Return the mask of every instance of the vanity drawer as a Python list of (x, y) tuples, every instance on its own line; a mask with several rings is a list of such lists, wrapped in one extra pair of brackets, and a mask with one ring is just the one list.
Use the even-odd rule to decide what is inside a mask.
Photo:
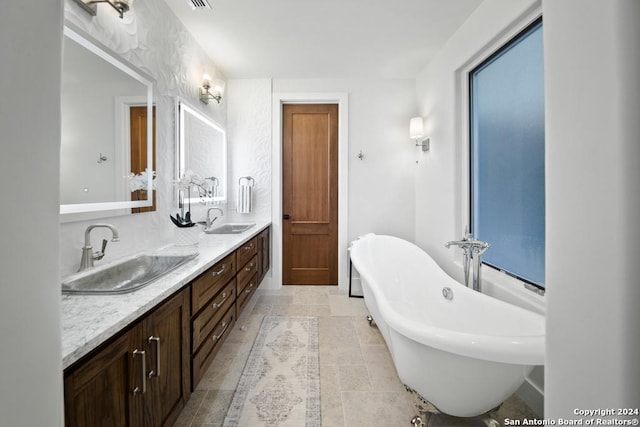
[(204, 308), (193, 320), (192, 329), (192, 344), (193, 354), (198, 349), (204, 340), (212, 331), (235, 301), (236, 295), (236, 281), (232, 279), (220, 293), (210, 302)]
[(237, 258), (237, 267), (241, 268), (250, 260), (257, 254), (257, 237), (255, 237), (248, 241), (242, 246), (236, 250)]
[(233, 304), (225, 314), (219, 323), (214, 328), (212, 332), (207, 336), (202, 345), (193, 358), (193, 362), (192, 366), (193, 372), (192, 390), (194, 390), (214, 358), (221, 346), (223, 341), (227, 338), (235, 322), (235, 307)]
[(238, 288), (236, 304), (237, 312), (238, 317), (244, 309), (245, 305), (249, 300), (252, 294), (254, 293), (258, 286), (257, 280), (259, 275), (255, 274), (250, 279), (244, 289), (241, 290)]
[(195, 280), (192, 284), (192, 313), (196, 313), (210, 301), (228, 282), (235, 274), (235, 252), (222, 260), (209, 269)]
[(254, 256), (250, 261), (246, 263), (243, 267), (239, 268), (237, 275), (238, 290), (238, 294), (246, 287), (252, 277), (256, 274), (258, 265), (257, 256)]

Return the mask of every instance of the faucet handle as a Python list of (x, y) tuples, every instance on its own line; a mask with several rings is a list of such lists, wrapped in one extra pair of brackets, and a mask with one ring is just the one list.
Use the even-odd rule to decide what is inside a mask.
[(108, 242), (105, 238), (104, 240), (103, 238), (102, 243), (101, 251), (93, 253), (91, 257), (95, 260), (101, 260), (105, 255), (105, 253)]

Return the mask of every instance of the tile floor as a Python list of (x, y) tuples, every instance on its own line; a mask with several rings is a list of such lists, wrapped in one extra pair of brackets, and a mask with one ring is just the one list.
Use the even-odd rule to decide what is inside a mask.
[[(306, 315), (319, 317), (322, 427), (360, 427), (364, 426), (387, 427), (411, 426), (410, 419), (418, 413), (414, 406), (414, 398), (407, 392), (398, 378), (390, 355), (380, 333), (366, 321), (367, 310), (362, 299), (349, 298), (335, 287), (307, 286), (294, 286), (275, 291), (258, 290), (241, 315), (228, 338), (223, 344), (210, 368), (197, 387), (174, 427), (216, 427), (221, 426), (264, 315)], [(514, 395), (502, 407), (499, 413), (500, 418), (536, 418), (534, 414)], [(434, 419), (433, 425), (443, 426), (470, 425), (450, 419)]]

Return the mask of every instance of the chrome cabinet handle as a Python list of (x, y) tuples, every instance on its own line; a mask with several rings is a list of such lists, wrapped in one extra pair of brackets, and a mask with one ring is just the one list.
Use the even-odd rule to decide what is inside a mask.
[(149, 375), (149, 378), (154, 377), (160, 377), (160, 337), (159, 337), (152, 336), (148, 338), (149, 345), (150, 344), (155, 341), (156, 351), (156, 362), (155, 371), (151, 370), (148, 375)]
[(222, 274), (226, 269), (226, 264), (222, 264), (221, 269), (218, 271), (214, 271), (210, 274), (212, 274), (212, 276), (217, 276)]
[(252, 265), (250, 265), (246, 267), (245, 268), (244, 270), (248, 272), (252, 270), (255, 267)]
[(224, 334), (229, 324), (223, 321), (222, 324), (223, 328), (219, 335), (214, 335), (212, 336), (212, 340), (215, 342), (221, 338)]
[(253, 249), (254, 245), (253, 243), (250, 244), (244, 247), (245, 250), (249, 250)]
[(142, 366), (142, 389), (139, 387), (135, 387), (133, 391), (134, 395), (138, 394), (142, 394), (146, 393), (147, 386), (146, 379), (146, 352), (135, 349), (133, 352), (133, 356), (134, 360), (137, 355), (141, 356)]
[(225, 291), (222, 294), (223, 299), (218, 303), (215, 303), (215, 301), (212, 305), (212, 309), (215, 310), (216, 310), (222, 306), (228, 298), (228, 296)]

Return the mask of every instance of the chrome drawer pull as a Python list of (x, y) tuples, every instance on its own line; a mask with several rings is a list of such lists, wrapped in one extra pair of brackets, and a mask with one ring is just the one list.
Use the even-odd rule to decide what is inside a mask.
[(150, 344), (155, 341), (156, 349), (156, 369), (149, 372), (149, 378), (154, 377), (160, 377), (160, 337), (159, 337), (152, 336), (148, 338), (149, 345)]
[(245, 250), (252, 250), (254, 246), (253, 243), (250, 244), (244, 247)]
[(219, 335), (214, 335), (212, 336), (212, 340), (215, 342), (221, 338), (224, 334), (228, 326), (228, 323), (224, 322), (222, 322), (223, 329)]
[(217, 276), (222, 274), (226, 269), (226, 264), (222, 264), (221, 269), (218, 271), (214, 271), (210, 274), (212, 274), (212, 276)]
[(225, 302), (228, 299), (228, 295), (224, 291), (222, 294), (222, 298), (223, 298), (219, 303), (215, 303), (215, 301), (212, 305), (212, 309), (215, 310), (221, 307)]
[(251, 289), (246, 289), (245, 292), (247, 294), (251, 292)]
[(136, 387), (133, 391), (134, 395), (138, 394), (142, 394), (146, 393), (147, 386), (146, 379), (146, 360), (145, 351), (140, 351), (136, 349), (136, 350), (133, 351), (133, 358), (135, 359), (136, 356), (139, 355), (141, 356), (142, 366), (142, 389), (139, 388), (141, 387)]
[(252, 270), (254, 266), (253, 265), (249, 265), (247, 268), (246, 266), (244, 270), (248, 272)]

